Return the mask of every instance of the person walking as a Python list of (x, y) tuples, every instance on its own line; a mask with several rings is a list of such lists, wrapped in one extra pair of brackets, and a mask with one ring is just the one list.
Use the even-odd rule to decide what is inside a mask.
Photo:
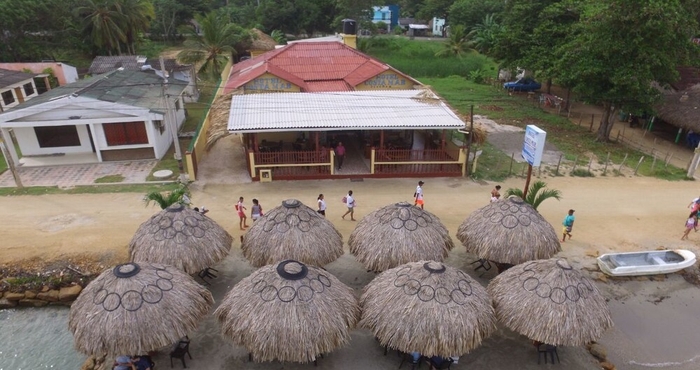
[(424, 205), (423, 192), (422, 185), (424, 185), (424, 181), (419, 181), (414, 194), (415, 201), (414, 202), (414, 206), (416, 206), (420, 205), (420, 209), (424, 209)]
[(575, 216), (573, 215), (575, 211), (572, 209), (570, 209), (564, 219), (562, 224), (563, 226), (563, 233), (562, 242), (565, 242), (566, 236), (568, 235), (570, 240), (572, 237), (571, 233), (575, 219)]
[(353, 192), (351, 189), (345, 197), (344, 196), (344, 201), (348, 210), (347, 211), (342, 217), (343, 221), (345, 218), (345, 216), (349, 214), (351, 218), (351, 221), (356, 221), (354, 218), (354, 213), (355, 201), (353, 196)]
[(326, 203), (324, 199), (324, 195), (320, 193), (317, 199), (318, 208), (317, 212), (325, 217), (326, 213)]
[(689, 205), (688, 206), (691, 210), (691, 212), (695, 212), (699, 210), (700, 210), (700, 197), (693, 199)]
[(689, 234), (691, 230), (695, 230), (697, 233), (697, 227), (698, 219), (697, 215), (698, 213), (697, 211), (693, 211), (689, 216), (689, 217), (686, 222), (685, 226), (685, 230), (683, 235), (680, 240), (687, 240)]
[(244, 230), (248, 227), (247, 222), (247, 218), (245, 212), (246, 208), (247, 209), (244, 205), (244, 197), (240, 197), (238, 202), (235, 206), (237, 212), (239, 217), (239, 224), (240, 230)]
[(341, 171), (342, 167), (346, 150), (342, 143), (343, 142), (338, 142), (337, 146), (335, 148), (335, 158), (337, 165), (337, 169)]
[(496, 185), (494, 189), (491, 191), (491, 195), (490, 202), (494, 202), (500, 199), (501, 194), (500, 193), (501, 186), (500, 185)]
[(263, 215), (263, 211), (262, 207), (259, 203), (258, 199), (254, 199), (252, 200), (253, 204), (251, 208), (251, 218), (254, 222), (258, 219)]

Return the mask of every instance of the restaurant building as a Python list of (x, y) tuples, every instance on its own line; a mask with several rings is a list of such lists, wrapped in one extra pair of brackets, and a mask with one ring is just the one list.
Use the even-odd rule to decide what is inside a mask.
[[(246, 160), (251, 177), (255, 180), (315, 178), (462, 176), (465, 172), (466, 150), (452, 142), (450, 135), (454, 130), (464, 128), (466, 123), (428, 88), (409, 76), (347, 45), (339, 37), (339, 41), (293, 43), (234, 65), (225, 86), (225, 94), (232, 94), (228, 126), (228, 133), (240, 133), (247, 153)], [(338, 169), (338, 161), (333, 150), (341, 141), (346, 150), (342, 168)]]

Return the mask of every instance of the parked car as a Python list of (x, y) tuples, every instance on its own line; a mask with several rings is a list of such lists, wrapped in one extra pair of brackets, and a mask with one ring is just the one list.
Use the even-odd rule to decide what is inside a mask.
[(530, 91), (535, 91), (541, 89), (541, 84), (533, 79), (529, 77), (525, 77), (519, 79), (515, 81), (504, 83), (503, 88), (513, 91), (521, 91), (525, 92)]

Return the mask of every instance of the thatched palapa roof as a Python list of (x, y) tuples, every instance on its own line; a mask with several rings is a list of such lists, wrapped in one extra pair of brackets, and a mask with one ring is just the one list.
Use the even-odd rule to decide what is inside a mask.
[(483, 340), (495, 331), (496, 321), (490, 297), (482, 286), (462, 271), (434, 261), (420, 261), (406, 264), (386, 271), (379, 275), (366, 286), (361, 299), (362, 315), (359, 326), (370, 329), (381, 344), (408, 353), (416, 351), (425, 356), (438, 356), (447, 357), (464, 354), (479, 346)]
[(666, 122), (677, 127), (696, 132), (700, 132), (700, 84), (696, 84), (685, 90), (679, 91), (664, 91), (662, 101), (656, 108), (656, 115)]
[(187, 208), (180, 204), (175, 204), (156, 214), (138, 228), (129, 245), (129, 252), (132, 261), (142, 261), (167, 264), (178, 268), (190, 274), (194, 274), (223, 260), (229, 253), (233, 239), (231, 235), (214, 221), (196, 211)]
[(335, 228), (332, 223), (312, 209), (294, 198), (283, 201), (281, 205), (270, 210), (254, 223), (245, 235), (241, 247), (244, 257), (250, 261), (253, 266), (258, 267), (288, 259), (292, 259), (315, 266), (322, 266), (334, 261), (344, 253), (342, 236)]
[(515, 195), (489, 204), (471, 213), (458, 228), (457, 237), (466, 248), (468, 252), (473, 253), (482, 258), (497, 262), (516, 265), (531, 260), (550, 258), (562, 249), (557, 234), (552, 225), (545, 220), (532, 206)]
[(350, 338), (350, 331), (355, 325), (359, 317), (360, 310), (352, 290), (323, 269), (289, 260), (260, 268), (234, 286), (224, 299), (215, 313), (222, 327), (222, 334), (236, 344), (246, 347), (254, 360), (260, 362), (278, 360), (284, 362), (299, 362), (303, 363), (315, 361), (316, 356), (327, 353), (347, 344)]
[(199, 322), (209, 311), (213, 303), (213, 298), (209, 291), (197, 283), (187, 274), (173, 267), (159, 264), (142, 263), (138, 264), (128, 263), (106, 270), (86, 286), (71, 307), (68, 326), (74, 336), (75, 348), (86, 355), (105, 355), (110, 356), (143, 354), (171, 345), (195, 330)]
[(532, 261), (513, 267), (494, 278), (488, 286), (488, 290), (493, 300), (497, 318), (510, 329), (537, 341), (553, 345), (580, 346), (599, 339), (605, 331), (613, 325), (607, 303), (593, 282), (571, 267), (564, 258)]
[(267, 51), (274, 50), (276, 45), (277, 45), (277, 41), (257, 28), (254, 28), (250, 30), (254, 37), (250, 47), (251, 50), (263, 50)]
[(377, 271), (383, 271), (410, 262), (425, 260), (442, 261), (454, 246), (448, 230), (435, 215), (405, 202), (401, 202), (383, 207), (362, 218), (355, 229), (350, 235), (348, 243), (351, 252), (368, 270)]

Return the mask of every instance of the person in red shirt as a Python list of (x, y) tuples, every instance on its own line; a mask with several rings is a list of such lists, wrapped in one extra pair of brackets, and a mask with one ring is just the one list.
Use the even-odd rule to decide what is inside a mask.
[(335, 159), (337, 164), (337, 168), (338, 170), (342, 169), (342, 167), (346, 150), (342, 143), (343, 142), (338, 142), (338, 143), (335, 149)]

